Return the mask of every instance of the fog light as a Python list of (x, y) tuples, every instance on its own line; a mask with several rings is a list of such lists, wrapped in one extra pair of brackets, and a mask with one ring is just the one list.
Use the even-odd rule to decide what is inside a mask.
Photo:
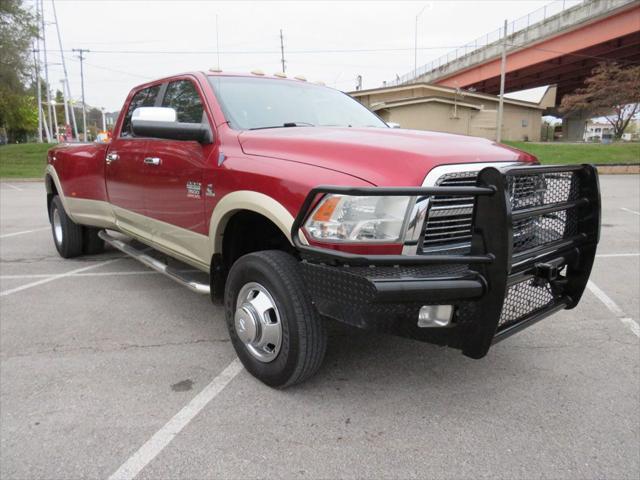
[(430, 305), (421, 307), (418, 320), (418, 327), (424, 328), (427, 327), (444, 327), (450, 324), (453, 314), (453, 305)]

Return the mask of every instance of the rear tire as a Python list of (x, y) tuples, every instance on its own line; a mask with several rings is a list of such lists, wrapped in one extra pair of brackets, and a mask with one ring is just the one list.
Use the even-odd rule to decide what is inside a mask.
[(100, 229), (89, 227), (83, 227), (83, 244), (82, 253), (89, 255), (99, 254), (104, 252), (105, 246), (105, 242), (97, 235)]
[(55, 196), (51, 202), (50, 215), (54, 243), (59, 254), (64, 258), (72, 258), (83, 254), (83, 227), (73, 222), (68, 216), (65, 211), (59, 196)]
[(271, 387), (284, 388), (303, 381), (315, 373), (321, 365), (325, 353), (327, 336), (324, 325), (305, 288), (298, 263), (292, 256), (284, 252), (272, 250), (244, 255), (232, 265), (225, 287), (225, 308), (227, 325), (232, 343), (238, 356), (247, 370), (258, 379)]

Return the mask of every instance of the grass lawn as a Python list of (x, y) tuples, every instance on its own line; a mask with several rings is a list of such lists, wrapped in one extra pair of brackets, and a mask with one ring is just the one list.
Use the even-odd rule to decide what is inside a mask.
[(532, 154), (536, 156), (542, 164), (574, 164), (579, 163), (606, 164), (640, 164), (640, 144), (636, 143), (594, 144), (548, 143), (538, 143), (505, 141), (504, 143)]
[(32, 143), (30, 144), (13, 144), (0, 146), (0, 178), (43, 178), (46, 164), (46, 151), (54, 145), (44, 143), (42, 144)]
[[(583, 163), (606, 164), (640, 164), (640, 143), (618, 143), (609, 145), (597, 144), (543, 143), (519, 142), (504, 142), (507, 144), (533, 154), (544, 164), (562, 164)], [(0, 146), (0, 178), (39, 178), (43, 176), (46, 163), (46, 152), (53, 145), (32, 143), (30, 144), (15, 144)]]

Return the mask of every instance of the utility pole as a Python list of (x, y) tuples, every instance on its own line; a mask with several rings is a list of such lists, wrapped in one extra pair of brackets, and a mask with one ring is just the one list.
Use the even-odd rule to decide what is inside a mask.
[(102, 130), (106, 132), (107, 131), (106, 124), (105, 108), (103, 107), (101, 108), (102, 116)]
[(46, 41), (46, 37), (44, 11), (44, 0), (41, 0), (41, 20), (42, 36), (43, 52), (44, 60), (45, 82), (47, 106), (49, 129), (50, 132), (53, 132), (53, 117), (51, 99), (51, 95), (48, 72), (48, 63)]
[(418, 77), (417, 76), (417, 56), (418, 28), (418, 20), (421, 14), (422, 14), (426, 7), (426, 4), (421, 10), (415, 17), (415, 26), (414, 47), (414, 78)]
[(58, 133), (58, 123), (56, 109), (57, 102), (54, 100), (52, 100), (53, 123), (53, 129), (52, 133), (55, 140), (57, 142), (59, 138)]
[(66, 92), (65, 79), (61, 79), (60, 82), (62, 86), (62, 91), (61, 89), (63, 100), (64, 111), (65, 123), (65, 130), (67, 126), (67, 125), (71, 125), (70, 122), (69, 111), (68, 106), (69, 108)]
[(502, 125), (503, 121), (504, 99), (506, 68), (506, 59), (507, 37), (507, 21), (506, 18), (504, 22), (503, 41), (502, 46), (501, 65), (500, 86), (499, 105), (497, 115), (496, 138), (497, 143), (502, 141)]
[(34, 44), (33, 52), (35, 72), (35, 79), (37, 95), (38, 117), (38, 143), (43, 143), (43, 137), (42, 132), (43, 126), (42, 107), (41, 90), (41, 86), (39, 68), (39, 62), (36, 56), (37, 49), (36, 49)]
[[(51, 141), (51, 135), (47, 122), (43, 122), (43, 124), (47, 140), (48, 143), (52, 142)], [(42, 112), (42, 113), (44, 117), (44, 109)]]
[(83, 62), (85, 58), (83, 53), (87, 53), (91, 50), (85, 49), (72, 49), (73, 52), (78, 52), (80, 62), (81, 78), (81, 86), (82, 106), (83, 134), (84, 142), (87, 142), (86, 111), (85, 94), (84, 83)]
[(56, 26), (57, 35), (59, 47), (61, 54), (62, 65), (64, 74), (64, 79), (62, 80), (63, 86), (63, 96), (65, 104), (65, 120), (66, 124), (69, 124), (69, 116), (70, 116), (75, 138), (78, 139), (78, 132), (74, 109), (70, 102), (71, 102), (72, 96), (70, 90), (65, 58), (61, 35), (57, 17), (57, 13), (54, 0), (51, 0), (54, 18), (54, 22)]
[(284, 74), (286, 70), (285, 67), (284, 49), (283, 42), (283, 31), (284, 30), (280, 29), (280, 33), (281, 53), (281, 57), (282, 71)]

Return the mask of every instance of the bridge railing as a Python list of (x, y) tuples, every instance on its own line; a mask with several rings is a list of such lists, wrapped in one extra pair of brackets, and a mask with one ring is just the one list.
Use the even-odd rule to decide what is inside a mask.
[[(436, 70), (454, 61), (462, 58), (475, 52), (489, 45), (499, 42), (503, 37), (503, 28), (499, 28), (475, 39), (475, 40), (455, 49), (442, 56), (437, 58), (413, 71), (399, 77), (395, 81), (387, 82), (386, 86), (393, 86), (408, 83), (421, 76)], [(584, 2), (584, 0), (556, 0), (530, 13), (507, 24), (507, 37), (527, 29), (534, 25), (544, 21), (549, 18), (559, 14)]]

